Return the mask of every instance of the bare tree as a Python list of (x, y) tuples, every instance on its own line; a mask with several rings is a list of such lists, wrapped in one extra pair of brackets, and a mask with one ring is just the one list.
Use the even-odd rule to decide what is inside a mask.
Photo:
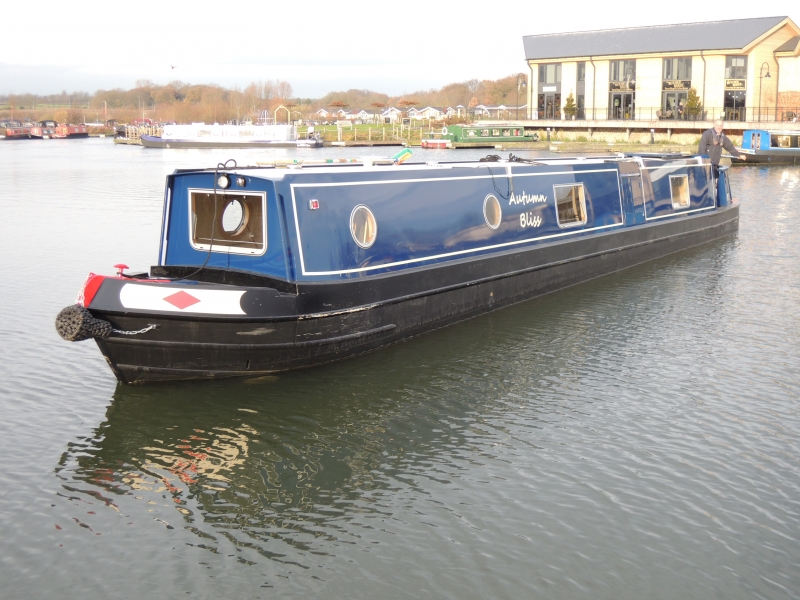
[(373, 121), (377, 121), (377, 115), (378, 109), (382, 109), (386, 107), (386, 103), (378, 102), (373, 102), (369, 105), (374, 108), (373, 113)]
[(408, 111), (411, 107), (420, 104), (415, 100), (411, 100), (403, 99), (398, 102), (399, 106), (403, 107), (407, 114)]
[(285, 100), (291, 98), (293, 95), (293, 90), (291, 84), (285, 81), (277, 80), (275, 84), (275, 95), (278, 100)]

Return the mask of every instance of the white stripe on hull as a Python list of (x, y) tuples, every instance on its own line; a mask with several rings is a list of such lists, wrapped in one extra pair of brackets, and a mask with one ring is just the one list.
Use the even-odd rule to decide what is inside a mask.
[[(120, 291), (120, 302), (126, 308), (178, 313), (202, 314), (241, 315), (247, 314), (242, 310), (240, 303), (244, 290), (222, 290), (194, 289), (190, 286), (183, 288), (177, 288), (172, 286), (129, 284), (123, 286)], [(165, 299), (170, 297), (171, 301)]]

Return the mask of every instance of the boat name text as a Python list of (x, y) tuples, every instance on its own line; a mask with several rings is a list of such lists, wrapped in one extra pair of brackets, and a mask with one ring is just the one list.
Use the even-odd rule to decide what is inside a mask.
[(520, 225), (522, 228), (531, 227), (539, 227), (542, 223), (542, 219), (540, 215), (537, 215), (532, 212), (524, 212), (520, 214)]
[(512, 192), (509, 198), (509, 205), (521, 204), (542, 203), (547, 203), (547, 195), (529, 195), (523, 191), (522, 193), (516, 195)]

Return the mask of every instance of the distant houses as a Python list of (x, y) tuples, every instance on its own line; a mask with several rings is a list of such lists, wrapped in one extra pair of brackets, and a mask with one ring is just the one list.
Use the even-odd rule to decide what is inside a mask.
[(527, 105), (513, 106), (507, 106), (502, 104), (498, 105), (484, 105), (480, 104), (469, 110), (471, 114), (476, 118), (501, 119), (516, 118), (517, 112), (524, 118), (527, 109)]
[(322, 121), (333, 121), (393, 123), (405, 118), (415, 121), (442, 120), (448, 118), (502, 119), (515, 118), (518, 110), (523, 116), (526, 112), (527, 105), (516, 106), (496, 105), (481, 105), (469, 108), (462, 105), (443, 107), (428, 106), (424, 107), (411, 107), (405, 110), (391, 106), (385, 108), (381, 110), (334, 108), (321, 108), (314, 113), (315, 118)]

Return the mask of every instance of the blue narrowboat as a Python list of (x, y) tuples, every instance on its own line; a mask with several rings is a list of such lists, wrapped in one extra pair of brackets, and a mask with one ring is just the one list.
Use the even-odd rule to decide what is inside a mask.
[(745, 130), (742, 138), (741, 151), (748, 156), (745, 164), (756, 163), (797, 164), (800, 160), (800, 131), (752, 130)]
[(528, 160), (490, 156), (480, 161), (390, 164), (379, 160), (288, 168), (219, 166), (215, 169), (179, 170), (167, 177), (158, 265), (138, 274), (119, 264), (117, 275), (88, 275), (76, 304), (65, 308), (56, 319), (56, 329), (68, 341), (94, 338), (118, 380), (127, 383), (256, 375), (312, 366), (353, 356), (462, 320), (722, 237), (738, 229), (739, 205), (732, 200), (727, 168), (714, 181), (710, 163), (702, 157), (619, 156), (615, 157)]

